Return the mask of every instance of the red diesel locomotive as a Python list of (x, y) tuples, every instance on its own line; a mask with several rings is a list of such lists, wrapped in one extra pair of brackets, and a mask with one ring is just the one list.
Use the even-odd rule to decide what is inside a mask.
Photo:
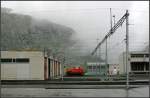
[(84, 69), (81, 67), (72, 67), (74, 68), (69, 68), (66, 70), (66, 74), (67, 76), (71, 76), (75, 75), (82, 76), (84, 75)]

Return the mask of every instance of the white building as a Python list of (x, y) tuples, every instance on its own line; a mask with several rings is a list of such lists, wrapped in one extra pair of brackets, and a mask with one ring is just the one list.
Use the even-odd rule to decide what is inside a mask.
[(1, 51), (1, 80), (42, 80), (51, 79), (56, 77), (61, 76), (61, 66), (60, 62), (50, 57), (46, 56), (45, 56), (44, 52), (40, 51)]
[[(147, 72), (149, 71), (149, 53), (147, 52), (143, 52), (133, 51), (129, 53), (128, 58), (129, 58), (128, 61), (128, 65), (127, 63), (128, 67), (128, 72), (132, 73)], [(126, 53), (125, 52), (121, 54), (119, 58), (119, 61), (120, 73), (126, 73)]]

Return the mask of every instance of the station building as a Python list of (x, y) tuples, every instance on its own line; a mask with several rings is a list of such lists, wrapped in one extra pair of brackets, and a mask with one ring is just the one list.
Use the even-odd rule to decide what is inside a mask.
[(1, 80), (42, 80), (53, 79), (61, 77), (61, 62), (60, 62), (56, 59), (55, 59), (50, 56), (46, 55), (46, 53), (42, 51), (1, 51)]
[[(131, 52), (129, 52), (128, 59), (129, 57), (128, 62), (128, 67), (129, 65), (128, 69), (129, 73), (139, 74), (139, 73), (141, 74), (142, 73), (146, 74), (144, 73), (149, 73), (149, 53), (147, 52), (133, 51)], [(120, 73), (126, 73), (126, 53), (124, 52), (120, 55), (119, 59), (119, 63)]]

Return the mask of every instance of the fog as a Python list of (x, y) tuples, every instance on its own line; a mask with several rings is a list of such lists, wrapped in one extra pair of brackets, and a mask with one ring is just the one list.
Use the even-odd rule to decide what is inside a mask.
[[(93, 51), (96, 46), (102, 39), (109, 30), (110, 28), (110, 7), (112, 10), (112, 15), (115, 15), (116, 19), (115, 17), (116, 23), (125, 13), (128, 9), (130, 14), (129, 19), (129, 40), (130, 42), (129, 47), (130, 51), (140, 51), (144, 49), (149, 43), (149, 2), (147, 1), (2, 1), (1, 3), (2, 7), (5, 7), (13, 9), (13, 12), (18, 13), (29, 15), (30, 15), (37, 19), (44, 19), (60, 24), (70, 27), (76, 31), (76, 35), (74, 37), (78, 39), (80, 41), (80, 45), (82, 49), (82, 53), (89, 53), (89, 54)], [(114, 35), (113, 34), (114, 38), (110, 39), (109, 45), (115, 46), (117, 42), (118, 43), (122, 42), (122, 41), (125, 37), (125, 26), (122, 26), (122, 27), (118, 29)], [(123, 48), (118, 48), (116, 45), (115, 49), (111, 48), (108, 50), (113, 49), (109, 52), (109, 56), (110, 55), (114, 54), (119, 51), (122, 52), (124, 48), (125, 44), (124, 43)], [(102, 52), (105, 52), (103, 47)], [(99, 39), (98, 41), (97, 43), (97, 39)]]

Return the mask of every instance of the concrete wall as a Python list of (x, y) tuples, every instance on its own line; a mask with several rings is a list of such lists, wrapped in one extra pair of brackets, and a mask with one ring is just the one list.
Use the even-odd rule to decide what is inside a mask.
[[(29, 58), (29, 63), (1, 63), (1, 79), (4, 80), (10, 80), (14, 79), (21, 80), (44, 80), (44, 59), (43, 52), (39, 51), (1, 51), (1, 58)], [(21, 77), (22, 74), (22, 79)]]

